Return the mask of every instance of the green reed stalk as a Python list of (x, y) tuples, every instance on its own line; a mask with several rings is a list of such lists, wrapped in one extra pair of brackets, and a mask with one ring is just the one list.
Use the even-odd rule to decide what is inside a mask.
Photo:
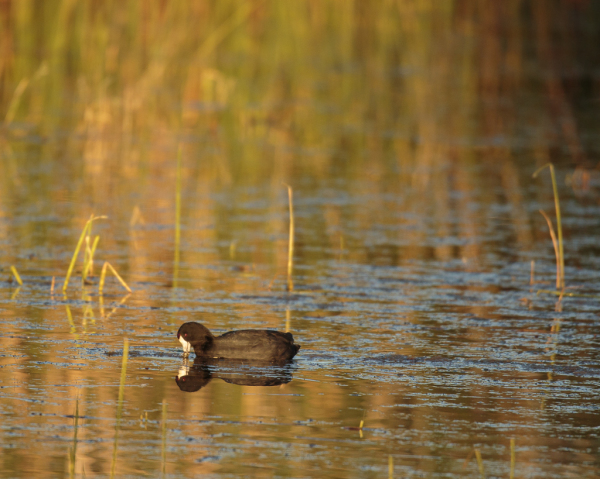
[(122, 409), (126, 376), (126, 371), (127, 367), (129, 346), (127, 338), (124, 337), (122, 366), (121, 373), (119, 390), (117, 411), (116, 415), (115, 436), (112, 459), (110, 478), (114, 478), (116, 462), (117, 453), (118, 437), (122, 413)]
[(536, 178), (540, 171), (547, 167), (550, 169), (555, 205), (558, 239), (558, 254), (557, 261), (558, 265), (557, 278), (557, 289), (565, 289), (564, 266), (564, 253), (562, 229), (561, 218), (560, 205), (556, 181), (554, 167), (552, 163), (547, 163), (534, 172), (533, 177)]
[(288, 256), (287, 277), (287, 286), (288, 292), (293, 292), (293, 282), (292, 278), (293, 264), (294, 242), (294, 224), (293, 201), (293, 194), (292, 187), (286, 184), (288, 190), (289, 208), (290, 215), (289, 232)]
[(175, 223), (175, 251), (174, 260), (173, 283), (173, 287), (177, 288), (179, 270), (180, 260), (181, 225), (181, 199), (182, 177), (182, 148), (180, 144), (179, 146), (177, 155), (176, 174)]
[(19, 285), (20, 286), (24, 285), (23, 284), (22, 280), (15, 266), (11, 264), (10, 269)]

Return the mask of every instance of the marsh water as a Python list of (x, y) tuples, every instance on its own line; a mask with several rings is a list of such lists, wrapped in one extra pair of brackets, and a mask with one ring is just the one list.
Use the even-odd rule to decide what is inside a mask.
[[(316, 45), (308, 68), (297, 58), (295, 79), (276, 78), (265, 91), (279, 94), (257, 99), (262, 83), (231, 70), (240, 43), (220, 45), (226, 54), (191, 73), (213, 80), (210, 94), (187, 83), (179, 105), (169, 95), (182, 84), (160, 75), (146, 78), (155, 97), (121, 79), (94, 98), (92, 76), (82, 65), (79, 80), (59, 77), (53, 56), (43, 71), (33, 61), (28, 83), (66, 81), (60, 98), (26, 89), (16, 107), (13, 95), (3, 99), (7, 119), (1, 131), (0, 184), (0, 476), (15, 478), (76, 477), (530, 477), (597, 477), (600, 473), (600, 210), (598, 71), (590, 56), (564, 55), (562, 69), (554, 69), (527, 49), (548, 38), (520, 36), (526, 51), (519, 75), (514, 71), (512, 12), (497, 18), (507, 29), (485, 38), (510, 45), (495, 59), (500, 88), (490, 86), (489, 70), (468, 73), (484, 86), (465, 92), (471, 81), (442, 76), (464, 62), (465, 39), (499, 12), (449, 13), (453, 23), (427, 37), (437, 49), (399, 47), (401, 55), (365, 61), (370, 43), (346, 53), (341, 27), (328, 37), (330, 52)], [(184, 321), (199, 321), (216, 334), (238, 329), (274, 329), (292, 332), (302, 349), (289, 365), (199, 363), (184, 357), (175, 333)], [(597, 8), (557, 1), (547, 15), (533, 7), (536, 26), (598, 36)], [(543, 210), (557, 228), (550, 169), (531, 175), (548, 161), (555, 165), (565, 253), (565, 295), (556, 295), (556, 256)], [(269, 2), (256, 8), (266, 17), (237, 10), (233, 13), (275, 35), (303, 35), (265, 18), (272, 14), (317, 29), (325, 17), (297, 17)], [(90, 246), (98, 235), (93, 271), (82, 284), (83, 251), (65, 292), (62, 287), (81, 233), (90, 215), (103, 216), (92, 223)], [(418, 13), (397, 5), (384, 23), (355, 20), (355, 36), (390, 30), (388, 21), (412, 35), (403, 20)], [(292, 288), (288, 284), (289, 204), (287, 184), (293, 191), (294, 242)], [(110, 272), (100, 295), (100, 274), (108, 261), (133, 290), (129, 294)], [(429, 66), (444, 80), (448, 89), (431, 83)], [(442, 47), (431, 40), (441, 35), (456, 42)], [(208, 3), (218, 18), (226, 2)], [(269, 50), (268, 35), (255, 41)], [(14, 265), (24, 285), (20, 286), (10, 267)], [(185, 388), (175, 377), (189, 379)]]

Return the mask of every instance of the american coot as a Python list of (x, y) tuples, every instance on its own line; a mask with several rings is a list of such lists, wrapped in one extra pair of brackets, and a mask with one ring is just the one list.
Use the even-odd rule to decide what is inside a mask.
[(273, 362), (284, 362), (292, 359), (301, 347), (295, 344), (292, 334), (269, 330), (242, 330), (229, 332), (219, 336), (215, 336), (204, 326), (196, 322), (187, 322), (180, 327), (177, 336), (183, 347), (184, 353), (189, 353), (193, 349), (197, 357), (212, 358), (244, 359)]

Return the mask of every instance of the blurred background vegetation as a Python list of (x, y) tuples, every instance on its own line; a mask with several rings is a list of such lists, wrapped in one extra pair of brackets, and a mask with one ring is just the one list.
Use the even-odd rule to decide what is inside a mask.
[[(415, 214), (447, 217), (453, 210), (470, 225), (468, 205), (452, 199), (452, 191), (474, 194), (481, 203), (500, 185), (511, 209), (521, 249), (531, 243), (530, 220), (523, 210), (524, 187), (534, 169), (550, 160), (568, 167), (572, 184), (580, 191), (588, 191), (597, 172), (598, 126), (600, 3), (586, 0), (502, 0), (379, 0), (370, 2), (347, 0), (260, 0), (144, 1), (6, 0), (0, 2), (0, 145), (0, 189), (16, 203), (33, 199), (50, 204), (77, 198), (69, 215), (81, 226), (92, 211), (129, 221), (137, 207), (146, 219), (173, 223), (173, 194), (155, 196), (159, 190), (174, 191), (176, 150), (180, 142), (184, 149), (184, 174), (189, 189), (208, 192), (238, 184), (265, 186), (274, 198), (283, 196), (282, 180), (294, 186), (327, 178), (356, 179), (354, 193), (402, 191)], [(225, 214), (208, 200), (196, 219)], [(373, 220), (367, 215), (357, 221), (367, 229)], [(440, 223), (438, 234), (447, 234), (448, 225)], [(107, 195), (119, 196), (119, 201), (107, 204)], [(335, 221), (334, 212), (325, 215), (326, 222)], [(454, 253), (437, 251), (438, 258)]]
[[(209, 0), (181, 2), (38, 0), (1, 1), (0, 6), (0, 110), (4, 120), (4, 135), (34, 134), (58, 140), (63, 155), (83, 157), (74, 167), (87, 174), (108, 171), (132, 175), (156, 161), (147, 157), (183, 138), (203, 148), (202, 165), (221, 181), (301, 167), (319, 176), (367, 163), (413, 174), (427, 181), (432, 165), (450, 161), (452, 151), (463, 146), (496, 144), (500, 137), (543, 142), (538, 136), (556, 134), (556, 144), (567, 144), (573, 163), (582, 164), (586, 156), (578, 130), (574, 101), (583, 94), (598, 97), (598, 77), (589, 77), (589, 67), (599, 65), (597, 21), (600, 7), (596, 2), (576, 0), (528, 1), (524, 0), (488, 1), (381, 0), (370, 2), (342, 0), (283, 2), (276, 0)], [(530, 132), (514, 131), (522, 103), (528, 106)]]

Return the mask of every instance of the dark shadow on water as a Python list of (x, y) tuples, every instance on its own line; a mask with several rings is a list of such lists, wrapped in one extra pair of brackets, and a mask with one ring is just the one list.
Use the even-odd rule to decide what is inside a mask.
[(213, 379), (221, 379), (228, 383), (243, 386), (276, 386), (289, 383), (293, 379), (292, 368), (293, 362), (284, 363), (275, 365), (271, 363), (258, 361), (218, 359), (208, 360), (197, 357), (191, 365), (186, 359), (181, 366), (175, 380), (181, 391), (190, 392), (198, 391), (205, 386)]

